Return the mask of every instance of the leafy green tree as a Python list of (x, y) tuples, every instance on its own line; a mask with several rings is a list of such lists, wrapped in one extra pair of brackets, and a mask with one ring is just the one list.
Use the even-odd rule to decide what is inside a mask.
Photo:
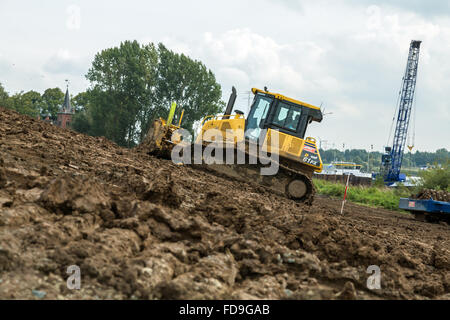
[(436, 165), (431, 169), (421, 171), (422, 182), (421, 186), (425, 188), (439, 190), (450, 191), (450, 161), (448, 161), (442, 165)]
[(29, 91), (25, 93), (23, 91), (10, 96), (8, 99), (7, 107), (14, 110), (18, 112), (32, 117), (36, 117), (39, 115), (41, 102), (42, 102), (40, 93), (33, 91)]
[(449, 160), (450, 162), (450, 153), (447, 149), (443, 148), (436, 150), (436, 162), (441, 164), (448, 163)]
[(65, 95), (60, 88), (50, 88), (46, 89), (42, 95), (41, 106), (41, 115), (45, 115), (49, 114), (51, 119), (56, 120), (57, 118), (57, 114), (60, 108), (64, 101), (64, 97)]
[(420, 167), (423, 166), (428, 166), (436, 161), (438, 164), (442, 164), (446, 162), (450, 157), (450, 151), (444, 148), (441, 149), (438, 149), (435, 153), (431, 152), (423, 152), (417, 151), (413, 154), (412, 155), (412, 162), (416, 165)]
[(0, 84), (0, 107), (7, 107), (8, 103), (8, 100), (9, 96), (7, 92), (5, 90), (1, 83)]
[(77, 131), (82, 133), (89, 134), (93, 135), (92, 130), (92, 122), (91, 109), (90, 107), (91, 103), (90, 92), (81, 92), (75, 96), (72, 100), (72, 104), (76, 111), (76, 112), (72, 119), (72, 128)]
[(79, 112), (74, 115), (72, 119), (72, 122), (71, 127), (75, 130), (81, 133), (90, 134), (91, 134), (92, 128), (92, 121), (91, 121), (89, 113), (86, 111), (82, 111), (84, 112)]
[(177, 103), (179, 112), (184, 109), (183, 127), (191, 130), (194, 122), (209, 114), (215, 114), (223, 109), (224, 103), (220, 101), (221, 93), (220, 85), (216, 81), (213, 73), (209, 70), (199, 61), (195, 61), (184, 55), (174, 53), (161, 44), (157, 47), (153, 44), (141, 45), (136, 41), (124, 41), (120, 46), (104, 50), (97, 54), (86, 76), (92, 85), (87, 91), (74, 98), (77, 109), (81, 111), (74, 118), (73, 126), (76, 130), (96, 136), (104, 136), (123, 146), (131, 147), (140, 142), (145, 136), (153, 120), (159, 117), (166, 117), (172, 101)]
[(209, 114), (216, 114), (222, 111), (225, 105), (220, 99), (222, 94), (220, 85), (216, 81), (215, 77), (211, 70), (208, 70), (205, 65), (198, 61), (193, 60), (185, 55), (175, 53), (167, 49), (161, 42), (158, 46), (159, 63), (158, 68), (158, 78), (156, 88), (156, 114), (160, 114), (161, 109), (167, 111), (172, 101), (175, 101), (179, 107), (185, 109), (185, 114), (183, 118), (183, 128), (187, 129), (191, 131), (194, 122)]
[(75, 109), (76, 113), (77, 112), (83, 111), (87, 109), (89, 104), (89, 96), (87, 92), (81, 92), (71, 99), (72, 105)]
[(102, 51), (96, 55), (86, 77), (91, 83), (91, 88), (89, 89), (90, 111), (92, 123), (91, 134), (104, 136), (123, 146), (133, 146), (140, 136), (139, 127), (139, 117), (143, 110), (150, 107), (151, 89), (154, 85), (156, 78), (157, 55), (153, 44), (142, 46), (136, 41), (125, 41), (118, 47), (110, 48)]

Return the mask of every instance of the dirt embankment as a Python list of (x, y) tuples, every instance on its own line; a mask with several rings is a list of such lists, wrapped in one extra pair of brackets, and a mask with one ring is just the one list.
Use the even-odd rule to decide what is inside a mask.
[(440, 201), (450, 202), (450, 192), (448, 192), (441, 190), (423, 189), (417, 194), (410, 196), (414, 199), (425, 200), (431, 199), (435, 200)]
[[(409, 215), (348, 204), (344, 215), (339, 215), (339, 201), (318, 197), (312, 206), (305, 206), (256, 188), (251, 184), (231, 181), (203, 172), (121, 148), (102, 138), (89, 137), (0, 109), (0, 298), (47, 299), (105, 298), (126, 299), (132, 298), (143, 299), (352, 299), (385, 298), (406, 299), (425, 298), (450, 299), (450, 230), (448, 225), (417, 222)], [(81, 290), (69, 290), (66, 285), (67, 269), (71, 264), (81, 267)], [(381, 290), (369, 290), (366, 285), (369, 265), (378, 265), (381, 270)]]

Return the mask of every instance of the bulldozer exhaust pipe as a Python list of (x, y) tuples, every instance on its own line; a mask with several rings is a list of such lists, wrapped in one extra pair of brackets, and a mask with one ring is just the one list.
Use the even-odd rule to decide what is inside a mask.
[(231, 113), (233, 109), (237, 95), (235, 87), (233, 85), (232, 90), (232, 92), (229, 99), (224, 115), (231, 115)]

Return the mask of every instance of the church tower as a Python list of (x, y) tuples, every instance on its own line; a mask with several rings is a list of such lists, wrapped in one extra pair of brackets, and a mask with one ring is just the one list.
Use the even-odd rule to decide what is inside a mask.
[(70, 101), (70, 97), (68, 89), (68, 84), (67, 87), (64, 102), (59, 111), (57, 114), (57, 118), (56, 125), (62, 128), (69, 128), (72, 121), (72, 117), (74, 114), (74, 110), (71, 105)]

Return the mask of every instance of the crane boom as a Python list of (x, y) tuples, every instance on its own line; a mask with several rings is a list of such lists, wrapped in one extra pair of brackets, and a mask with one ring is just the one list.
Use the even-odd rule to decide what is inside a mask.
[(400, 171), (402, 164), (404, 150), (405, 148), (414, 96), (416, 83), (418, 65), (420, 48), (421, 41), (412, 40), (410, 44), (409, 54), (400, 94), (397, 119), (392, 148), (388, 147), (385, 148), (386, 153), (382, 157), (382, 172), (385, 182), (389, 184), (403, 180), (400, 176)]

